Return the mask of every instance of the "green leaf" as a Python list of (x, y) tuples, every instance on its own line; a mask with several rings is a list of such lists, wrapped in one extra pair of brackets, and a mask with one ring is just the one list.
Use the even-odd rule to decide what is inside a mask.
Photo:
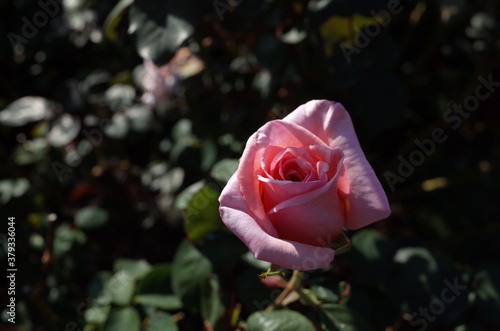
[(148, 132), (151, 128), (154, 122), (154, 118), (153, 114), (149, 108), (144, 105), (135, 105), (126, 110), (126, 115), (129, 121), (131, 130), (137, 132)]
[(137, 295), (148, 294), (172, 294), (171, 279), (172, 269), (171, 265), (167, 264), (165, 265), (159, 265), (154, 267), (139, 283), (137, 289)]
[[(205, 241), (200, 249), (204, 255), (208, 258), (216, 269), (222, 269), (226, 270), (232, 267), (241, 261), (242, 256), (248, 251), (248, 249), (239, 238), (229, 231), (219, 231), (212, 234), (209, 239)], [(220, 250), (222, 246), (224, 249)], [(263, 269), (267, 269), (267, 267)]]
[(135, 289), (135, 277), (123, 271), (119, 271), (113, 275), (104, 288), (111, 294), (112, 302), (118, 305), (126, 305), (130, 303)]
[(338, 302), (339, 298), (339, 296), (331, 290), (323, 286), (319, 285), (313, 285), (312, 284), (311, 289), (316, 295), (318, 299), (324, 302), (329, 303), (334, 303)]
[(288, 31), (284, 33), (280, 36), (280, 38), (284, 43), (289, 44), (297, 44), (301, 42), (307, 38), (307, 32), (303, 30), (301, 30), (297, 28), (293, 28)]
[(111, 308), (110, 305), (102, 305), (94, 304), (84, 312), (84, 318), (86, 322), (86, 323), (97, 324), (103, 324), (106, 320), (109, 314)]
[(202, 182), (198, 182), (189, 187), (183, 192), (179, 196), (176, 202), (177, 207), (187, 207), (180, 209), (182, 210), (185, 221), (184, 225), (189, 239), (197, 243), (201, 241), (209, 234), (221, 229), (225, 228), (220, 218), (219, 211), (219, 204), (218, 200), (219, 194), (216, 190), (209, 185)]
[(257, 312), (248, 317), (246, 331), (314, 331), (315, 328), (311, 321), (296, 311), (288, 310), (278, 310), (280, 311), (264, 312)]
[(255, 75), (252, 83), (252, 87), (259, 92), (261, 98), (266, 99), (268, 98), (271, 92), (272, 76), (269, 70), (261, 70)]
[(195, 0), (177, 0), (165, 1), (144, 0), (140, 1), (135, 1), (129, 12), (130, 25), (129, 32), (135, 35), (137, 50), (141, 57), (152, 60), (159, 66), (167, 63), (174, 56), (175, 52), (193, 33), (196, 27), (201, 21), (201, 4)]
[(26, 96), (13, 102), (0, 112), (0, 124), (13, 127), (20, 127), (32, 122), (39, 121), (43, 119), (49, 119), (53, 117), (54, 104), (50, 101), (44, 98), (40, 97)]
[(149, 325), (146, 330), (149, 331), (177, 331), (178, 329), (177, 325), (173, 320), (169, 314), (162, 312), (156, 312), (151, 318), (149, 322)]
[(129, 131), (129, 122), (127, 117), (125, 114), (116, 112), (118, 113), (114, 113), (111, 119), (111, 123), (104, 128), (104, 131), (106, 135), (114, 139), (121, 139), (125, 137)]
[(332, 304), (324, 304), (320, 313), (320, 317), (321, 323), (323, 330), (334, 331), (356, 331), (360, 330), (367, 331), (372, 330), (370, 326), (366, 320), (363, 315), (347, 307), (342, 305)]
[(218, 147), (214, 140), (209, 138), (206, 138), (202, 140), (201, 151), (201, 160), (200, 169), (203, 171), (208, 171), (216, 161), (217, 159), (217, 149)]
[(45, 138), (37, 138), (35, 139), (26, 141), (22, 144), (18, 145), (15, 149), (14, 154), (14, 159), (16, 164), (21, 165), (31, 164), (43, 160), (46, 156), (49, 150), (49, 146)]
[(396, 245), (382, 237), (380, 233), (371, 229), (365, 229), (356, 233), (353, 237), (351, 251), (349, 254), (352, 262), (352, 271), (355, 281), (370, 287), (376, 287), (388, 277), (388, 275), (394, 266), (393, 257), (396, 251)]
[(116, 29), (127, 9), (135, 0), (120, 0), (108, 15), (104, 23), (105, 34), (108, 39), (112, 41), (117, 41)]
[(444, 259), (439, 258), (423, 247), (406, 247), (398, 250), (393, 258), (396, 263), (396, 267), (391, 275), (384, 284), (384, 288), (390, 300), (404, 312), (410, 314), (419, 313), (421, 307), (431, 307), (431, 303), (439, 303), (443, 304), (445, 309), (438, 314), (434, 314), (436, 321), (452, 321), (459, 317), (461, 313), (467, 309), (467, 296), (462, 289), (452, 302), (444, 303), (447, 299), (443, 297), (443, 291), (454, 284), (461, 287), (465, 284), (461, 276), (452, 263)]
[(480, 315), (492, 325), (496, 325), (498, 329), (500, 326), (500, 267), (496, 266), (489, 266), (475, 275), (473, 282), (476, 288), (475, 293), (474, 306)]
[(103, 331), (140, 331), (141, 323), (139, 314), (135, 308), (131, 307), (124, 307), (112, 310), (112, 311), (103, 328)]
[(226, 183), (230, 178), (236, 171), (238, 167), (239, 163), (238, 159), (222, 159), (215, 164), (212, 168), (210, 174), (211, 177), (221, 182)]
[(54, 242), (53, 246), (54, 256), (59, 257), (65, 254), (70, 251), (75, 244), (82, 244), (86, 239), (85, 234), (81, 232), (81, 230), (76, 229), (72, 229), (69, 225), (64, 223), (58, 226), (55, 231)]
[(114, 84), (107, 89), (104, 95), (104, 100), (109, 108), (113, 111), (116, 111), (127, 108), (132, 106), (136, 95), (136, 91), (131, 85), (125, 84)]
[(313, 291), (309, 289), (300, 288), (295, 291), (299, 294), (301, 300), (305, 305), (310, 306), (317, 306), (321, 304), (320, 300), (319, 299)]
[(78, 117), (67, 114), (64, 114), (59, 117), (52, 123), (50, 131), (47, 133), (46, 138), (49, 143), (54, 147), (62, 147), (66, 145), (76, 138), (80, 132), (81, 126), (81, 122)]
[(179, 244), (179, 246), (174, 257), (172, 272), (172, 286), (174, 293), (180, 297), (184, 305), (191, 308), (196, 311), (199, 306), (200, 294), (200, 288), (202, 284), (212, 271), (212, 266), (209, 260), (205, 257), (186, 239)]
[(204, 321), (208, 321), (213, 328), (220, 320), (223, 315), (225, 310), (220, 298), (219, 293), (219, 287), (220, 287), (218, 279), (216, 275), (206, 278), (201, 287), (201, 315)]
[(30, 183), (28, 179), (24, 178), (18, 178), (16, 179), (9, 179), (0, 181), (0, 204), (4, 204), (8, 202), (11, 198), (23, 196), (27, 192), (30, 187)]
[(167, 310), (177, 310), (182, 308), (182, 303), (178, 296), (174, 295), (154, 294), (142, 294), (134, 297), (134, 302), (142, 305), (154, 307)]
[(144, 277), (148, 273), (152, 270), (151, 266), (147, 261), (143, 260), (138, 260), (128, 259), (122, 258), (124, 259), (119, 259), (115, 260), (114, 265), (114, 271), (123, 271), (139, 279)]
[(175, 201), (175, 206), (178, 210), (182, 211), (187, 209), (194, 196), (205, 186), (206, 182), (203, 180), (195, 183), (189, 186), (180, 193), (177, 197)]
[(90, 207), (86, 207), (79, 210), (75, 215), (75, 222), (77, 226), (83, 229), (89, 230), (98, 228), (103, 226), (107, 223), (109, 215), (106, 210), (99, 207), (91, 206)]

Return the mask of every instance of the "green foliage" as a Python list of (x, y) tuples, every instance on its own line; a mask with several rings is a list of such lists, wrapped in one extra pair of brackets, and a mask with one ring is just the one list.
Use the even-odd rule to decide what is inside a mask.
[(121, 330), (140, 331), (140, 317), (136, 309), (132, 307), (124, 307), (122, 308), (118, 308), (112, 311), (103, 328), (104, 331), (117, 331)]
[(78, 211), (75, 215), (75, 223), (79, 228), (87, 230), (92, 229), (98, 228), (104, 226), (107, 222), (109, 217), (108, 212), (104, 209), (97, 207), (87, 207)]
[(172, 287), (175, 294), (179, 296), (182, 301), (186, 306), (195, 311), (199, 310), (201, 291), (202, 285), (212, 271), (212, 266), (209, 260), (204, 257), (188, 240), (184, 240), (179, 246), (174, 259), (172, 267)]
[(171, 316), (166, 313), (162, 312), (158, 312), (151, 317), (147, 330), (148, 331), (177, 331), (178, 329), (176, 323), (172, 320)]
[(290, 331), (294, 330), (301, 331), (311, 331), (315, 330), (313, 324), (306, 318), (302, 315), (296, 312), (288, 310), (279, 310), (281, 311), (265, 312), (257, 312), (251, 315), (247, 321), (246, 329), (250, 331)]
[[(0, 222), (16, 217), (16, 327), (21, 330), (121, 331), (146, 330), (429, 330), (500, 330), (499, 212), (497, 200), (500, 195), (498, 116), (500, 8), (497, 2), (425, 1), (196, 1), (192, 0), (48, 1), (0, 1), (0, 124)], [(314, 98), (342, 101), (352, 118), (363, 150), (386, 190), (393, 213), (389, 219), (362, 230), (350, 231), (352, 249), (337, 256), (329, 269), (305, 273), (299, 286), (280, 298), (291, 274), (259, 279), (270, 263), (256, 260), (241, 241), (224, 227), (218, 212), (220, 192), (236, 170), (247, 138), (266, 121), (283, 118), (299, 105)], [(9, 250), (8, 237), (0, 236), (0, 258), (7, 262)], [(447, 140), (429, 147), (435, 129), (441, 129)], [(0, 329), (12, 326), (4, 309)], [(387, 180), (387, 172), (400, 176), (395, 184)], [(481, 86), (481, 79), (493, 81), (489, 87)], [(402, 159), (412, 163), (413, 170), (403, 164)]]
[(161, 2), (148, 0), (134, 1), (129, 13), (130, 27), (130, 32), (135, 36), (138, 53), (143, 57), (154, 61), (156, 64), (161, 65), (169, 61), (174, 55), (176, 50), (193, 34), (195, 29), (199, 24), (201, 20), (201, 16), (200, 5), (197, 1), (175, 0), (167, 2)]
[(333, 304), (326, 304), (322, 306), (321, 316), (320, 314), (322, 328), (325, 330), (339, 331), (340, 330), (350, 331), (361, 330), (366, 330), (368, 331), (372, 329), (369, 324), (361, 314), (345, 306)]

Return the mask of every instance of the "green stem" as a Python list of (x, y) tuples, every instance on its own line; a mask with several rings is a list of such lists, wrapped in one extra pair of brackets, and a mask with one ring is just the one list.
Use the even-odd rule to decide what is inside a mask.
[(274, 304), (266, 308), (266, 311), (272, 311), (277, 307), (283, 306), (282, 305), (282, 303), (285, 298), (292, 292), (300, 287), (302, 278), (304, 271), (294, 270), (291, 278), (287, 285), (275, 301)]
[(286, 273), (283, 271), (272, 271), (268, 270), (268, 271), (258, 275), (259, 278), (265, 278), (269, 276), (279, 275), (283, 275)]

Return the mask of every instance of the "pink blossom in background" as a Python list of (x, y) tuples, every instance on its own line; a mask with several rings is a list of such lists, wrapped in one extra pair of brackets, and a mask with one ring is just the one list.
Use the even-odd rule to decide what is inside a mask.
[(142, 102), (152, 108), (156, 107), (165, 103), (172, 97), (179, 82), (183, 79), (201, 72), (204, 68), (204, 63), (199, 57), (192, 53), (188, 47), (183, 47), (178, 50), (173, 58), (166, 64), (158, 68), (150, 59), (144, 59), (144, 68), (143, 89)]

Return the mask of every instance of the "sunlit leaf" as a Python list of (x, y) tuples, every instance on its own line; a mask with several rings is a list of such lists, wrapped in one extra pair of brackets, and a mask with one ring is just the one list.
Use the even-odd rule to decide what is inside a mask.
[(140, 331), (141, 322), (139, 314), (135, 308), (131, 307), (126, 307), (122, 308), (117, 308), (112, 310), (103, 328), (103, 331)]
[(282, 35), (281, 34), (280, 38), (284, 43), (291, 44), (296, 44), (301, 42), (306, 39), (308, 33), (303, 30), (300, 30), (296, 28), (293, 28), (288, 31)]
[(84, 314), (84, 318), (87, 323), (96, 324), (101, 324), (105, 322), (108, 316), (111, 309), (110, 305), (99, 305), (95, 304), (86, 310)]
[(30, 181), (25, 178), (18, 178), (16, 179), (9, 179), (0, 181), (0, 204), (4, 204), (8, 202), (11, 198), (15, 198), (20, 197), (26, 193), (30, 187)]
[(119, 139), (124, 138), (127, 134), (129, 130), (129, 123), (125, 114), (121, 113), (115, 113), (112, 117), (110, 125), (104, 128), (104, 132), (110, 137), (115, 139)]
[(31, 164), (40, 161), (45, 158), (49, 150), (49, 146), (46, 139), (42, 138), (37, 138), (32, 140), (29, 140), (18, 146), (17, 147), (14, 152), (14, 159), (16, 164), (21, 165)]
[(134, 88), (130, 85), (122, 84), (115, 84), (108, 88), (105, 93), (104, 97), (106, 102), (108, 106), (111, 110), (115, 111), (129, 107), (133, 105), (134, 98), (136, 93)]
[(106, 291), (111, 295), (112, 301), (114, 304), (121, 305), (126, 305), (130, 303), (135, 289), (135, 277), (123, 271), (119, 271), (114, 274), (108, 282), (105, 287)]
[(159, 66), (166, 64), (174, 55), (176, 50), (193, 34), (195, 28), (201, 21), (201, 5), (196, 0), (182, 0), (162, 1), (144, 0), (142, 1), (135, 1), (130, 9), (129, 14), (130, 23), (129, 32), (135, 36), (137, 50), (141, 57), (152, 60)]
[(316, 330), (311, 321), (301, 314), (295, 311), (289, 310), (278, 310), (280, 311), (264, 312), (257, 312), (248, 317), (246, 330), (251, 331), (312, 331)]
[(120, 0), (115, 6), (112, 11), (108, 15), (104, 23), (105, 33), (107, 38), (112, 41), (116, 41), (117, 37), (116, 32), (116, 28), (120, 22), (125, 13), (127, 9), (135, 0)]
[(135, 105), (126, 111), (126, 115), (129, 120), (131, 130), (139, 132), (146, 132), (150, 130), (153, 124), (154, 119), (153, 114), (149, 108), (143, 105)]
[(149, 331), (177, 331), (178, 329), (177, 325), (169, 314), (162, 312), (157, 312), (152, 316), (150, 320), (149, 325), (146, 330)]
[(102, 208), (98, 207), (90, 206), (91, 207), (86, 207), (79, 210), (75, 215), (75, 224), (79, 226), (80, 228), (85, 229), (95, 229), (104, 226), (108, 221), (109, 215), (108, 211)]
[(18, 127), (26, 124), (44, 119), (49, 119), (53, 117), (54, 104), (50, 101), (44, 98), (40, 97), (27, 96), (19, 99), (13, 102), (0, 112), (0, 123), (7, 126)]
[(135, 276), (138, 279), (142, 278), (152, 270), (151, 265), (147, 261), (143, 260), (139, 260), (127, 259), (124, 258), (115, 260), (114, 265), (114, 271), (124, 271), (131, 275)]
[(52, 126), (46, 137), (53, 147), (60, 147), (64, 146), (70, 142), (77, 137), (80, 131), (81, 127), (81, 123), (80, 119), (74, 116), (67, 114), (63, 114), (53, 122)]
[(141, 294), (136, 296), (135, 296), (133, 300), (134, 302), (142, 305), (155, 307), (167, 310), (176, 310), (182, 308), (182, 303), (178, 296), (174, 295), (158, 294)]
[(69, 252), (73, 247), (75, 243), (79, 245), (83, 244), (86, 239), (85, 234), (81, 230), (77, 229), (73, 229), (67, 224), (65, 223), (58, 226), (55, 231), (54, 237), (53, 250), (54, 256), (59, 257)]
[[(210, 185), (200, 185), (196, 183), (186, 189), (187, 192), (181, 193), (178, 198), (177, 206), (184, 206), (187, 201), (187, 206), (182, 209), (185, 221), (184, 225), (187, 233), (188, 238), (194, 242), (199, 242), (205, 238), (208, 234), (220, 229), (224, 229), (224, 226), (220, 218), (218, 209), (219, 205), (218, 199), (219, 193)], [(198, 188), (197, 192), (194, 188)]]
[(236, 159), (223, 159), (214, 164), (210, 172), (211, 177), (226, 184), (229, 179), (236, 171), (240, 162)]

